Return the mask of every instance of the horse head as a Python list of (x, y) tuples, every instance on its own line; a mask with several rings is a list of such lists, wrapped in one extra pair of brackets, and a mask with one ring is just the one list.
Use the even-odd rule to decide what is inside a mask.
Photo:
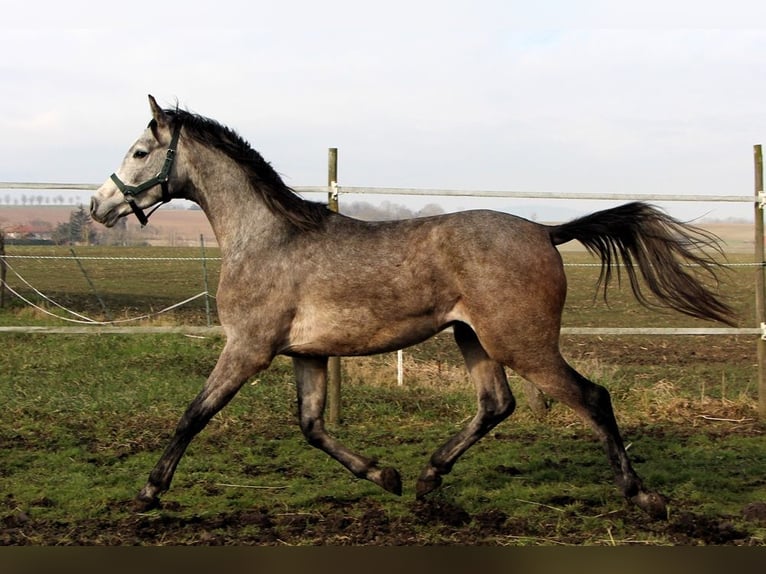
[(176, 181), (179, 171), (175, 165), (176, 150), (181, 127), (179, 122), (173, 122), (169, 114), (162, 110), (153, 97), (149, 94), (149, 102), (153, 118), (142, 134), (129, 149), (118, 170), (107, 179), (95, 193), (91, 200), (90, 211), (93, 219), (111, 228), (120, 218), (134, 212), (143, 227), (147, 222), (149, 214), (144, 213), (144, 209), (155, 208), (177, 196), (172, 192), (180, 186), (171, 183), (171, 172)]

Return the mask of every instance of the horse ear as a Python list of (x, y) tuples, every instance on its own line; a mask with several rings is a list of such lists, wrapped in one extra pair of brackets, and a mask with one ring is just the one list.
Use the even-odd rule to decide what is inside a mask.
[(168, 121), (167, 115), (158, 104), (154, 97), (151, 95), (148, 96), (153, 118), (159, 126), (167, 126), (169, 122)]

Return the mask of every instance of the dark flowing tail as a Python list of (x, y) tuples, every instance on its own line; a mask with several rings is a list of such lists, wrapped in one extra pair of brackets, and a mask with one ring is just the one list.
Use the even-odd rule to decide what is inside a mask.
[(704, 250), (711, 250), (723, 257), (723, 252), (715, 235), (673, 218), (653, 206), (640, 202), (633, 202), (614, 208), (601, 211), (549, 228), (552, 242), (556, 246), (576, 239), (601, 259), (601, 271), (597, 287), (603, 287), (604, 297), (615, 267), (620, 280), (620, 267), (616, 266), (622, 259), (633, 292), (639, 302), (648, 307), (658, 307), (657, 302), (647, 299), (635, 268), (637, 267), (646, 285), (661, 304), (693, 317), (718, 321), (734, 327), (735, 311), (702, 281), (705, 276), (717, 286), (718, 282), (716, 272), (722, 265)]

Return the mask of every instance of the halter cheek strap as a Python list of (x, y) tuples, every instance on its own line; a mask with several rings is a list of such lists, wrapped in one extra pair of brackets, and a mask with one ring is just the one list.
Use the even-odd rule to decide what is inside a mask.
[[(170, 172), (174, 163), (181, 127), (180, 122), (175, 128), (168, 148), (166, 153), (166, 157), (160, 172), (155, 176), (135, 186), (125, 184), (114, 172), (110, 177), (121, 192), (143, 228), (148, 223), (148, 219), (151, 214), (163, 204), (169, 202), (172, 198), (169, 191), (169, 180)], [(161, 202), (156, 205), (148, 214), (145, 214), (143, 209), (137, 205), (136, 200), (138, 195), (160, 184), (162, 192)]]

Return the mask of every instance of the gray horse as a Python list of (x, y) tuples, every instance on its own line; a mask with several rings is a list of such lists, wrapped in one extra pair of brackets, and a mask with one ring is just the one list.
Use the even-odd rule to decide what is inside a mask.
[(431, 455), (416, 484), (418, 498), (437, 488), (460, 455), (514, 411), (515, 403), (503, 368), (511, 368), (549, 396), (569, 406), (592, 427), (603, 442), (622, 494), (653, 517), (666, 516), (666, 498), (645, 488), (626, 454), (607, 390), (576, 372), (560, 354), (559, 336), (567, 283), (557, 245), (576, 239), (601, 258), (604, 290), (621, 260), (636, 298), (646, 305), (660, 305), (697, 317), (733, 324), (733, 311), (706, 283), (715, 282), (718, 263), (705, 249), (719, 250), (714, 236), (676, 220), (640, 201), (600, 211), (560, 225), (547, 226), (499, 212), (480, 210), (394, 222), (364, 222), (334, 213), (321, 204), (305, 201), (286, 186), (271, 166), (238, 135), (215, 121), (178, 109), (162, 110), (150, 95), (152, 121), (130, 149), (117, 172), (100, 187), (91, 200), (91, 217), (109, 227), (132, 212), (145, 224), (148, 217), (144, 210), (178, 197), (198, 203), (210, 221), (221, 249), (222, 265), (217, 297), (219, 317), (226, 335), (225, 347), (203, 388), (184, 413), (169, 444), (134, 502), (138, 510), (157, 506), (191, 440), (252, 376), (268, 367), (278, 353), (292, 358), (297, 385), (300, 427), (309, 443), (330, 455), (358, 477), (372, 481), (391, 493), (402, 494), (400, 472), (350, 450), (325, 431), (324, 419), (328, 357), (365, 355), (393, 351), (418, 343), (451, 326), (477, 393), (478, 411), (470, 422)]

